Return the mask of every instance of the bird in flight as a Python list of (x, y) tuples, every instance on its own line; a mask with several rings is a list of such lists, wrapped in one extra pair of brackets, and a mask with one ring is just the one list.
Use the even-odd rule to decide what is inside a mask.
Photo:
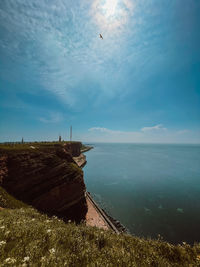
[(103, 36), (100, 34), (99, 33), (99, 37), (103, 40)]

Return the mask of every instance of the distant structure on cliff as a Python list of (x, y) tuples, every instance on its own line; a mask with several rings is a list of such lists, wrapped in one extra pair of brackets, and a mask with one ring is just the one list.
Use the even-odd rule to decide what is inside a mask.
[(70, 126), (70, 141), (72, 141), (72, 126)]
[(59, 142), (61, 142), (61, 135), (59, 135)]
[(24, 144), (24, 140), (22, 136), (22, 138), (21, 143)]

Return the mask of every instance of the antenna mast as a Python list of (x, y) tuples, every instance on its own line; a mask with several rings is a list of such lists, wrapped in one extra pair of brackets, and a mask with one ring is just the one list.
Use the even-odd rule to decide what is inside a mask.
[(72, 126), (70, 126), (70, 141), (72, 141)]

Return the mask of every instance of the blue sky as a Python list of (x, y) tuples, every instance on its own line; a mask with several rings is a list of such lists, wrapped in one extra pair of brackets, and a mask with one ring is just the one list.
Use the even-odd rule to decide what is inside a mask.
[[(69, 139), (69, 126), (73, 125), (73, 139), (89, 142), (148, 142), (181, 143), (200, 143), (200, 1), (196, 0), (96, 0), (92, 1), (86, 0), (77, 1), (65, 0), (0, 0), (0, 141), (17, 141), (24, 137), (25, 141), (44, 140), (57, 140), (60, 133), (65, 140)], [(99, 37), (100, 32), (103, 36), (103, 41)]]

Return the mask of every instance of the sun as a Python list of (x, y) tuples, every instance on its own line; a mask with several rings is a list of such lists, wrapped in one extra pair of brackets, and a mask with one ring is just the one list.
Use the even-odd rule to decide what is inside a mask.
[(127, 21), (129, 16), (132, 11), (133, 6), (131, 0), (94, 0), (92, 5), (91, 12), (92, 16), (95, 20), (97, 25), (98, 25), (99, 30), (105, 32), (113, 32), (113, 33), (123, 26)]

